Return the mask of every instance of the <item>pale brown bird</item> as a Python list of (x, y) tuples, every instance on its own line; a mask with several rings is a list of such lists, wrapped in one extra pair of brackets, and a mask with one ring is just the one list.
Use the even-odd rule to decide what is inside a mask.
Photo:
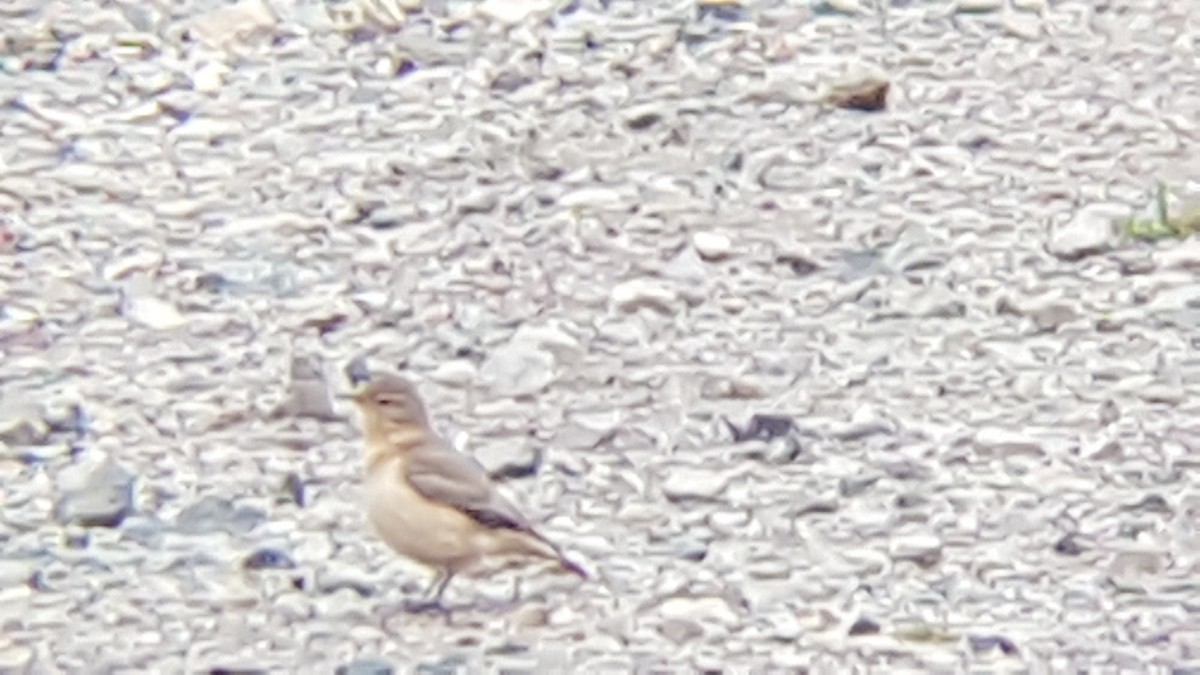
[(457, 451), (431, 428), (426, 408), (413, 384), (403, 378), (386, 374), (367, 383), (353, 398), (362, 414), (366, 448), (366, 503), (369, 518), (385, 543), (399, 554), (435, 569), (436, 575), (426, 594), (432, 594), (431, 606), (439, 607), (442, 595), (455, 575), (493, 556), (533, 556), (556, 561), (563, 569), (587, 579), (584, 569), (565, 558), (557, 546), (538, 533), (513, 504), (501, 495), (483, 467), (474, 459)]

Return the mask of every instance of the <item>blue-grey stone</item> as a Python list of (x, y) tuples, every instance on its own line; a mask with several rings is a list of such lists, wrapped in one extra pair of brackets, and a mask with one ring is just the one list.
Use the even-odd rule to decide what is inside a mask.
[(391, 675), (395, 672), (393, 666), (386, 661), (376, 658), (362, 658), (336, 668), (336, 675)]
[(231, 534), (246, 534), (267, 519), (265, 513), (258, 509), (250, 507), (236, 507), (228, 500), (210, 495), (202, 498), (184, 509), (176, 518), (175, 526), (179, 531), (189, 534), (204, 534), (216, 532), (225, 532)]

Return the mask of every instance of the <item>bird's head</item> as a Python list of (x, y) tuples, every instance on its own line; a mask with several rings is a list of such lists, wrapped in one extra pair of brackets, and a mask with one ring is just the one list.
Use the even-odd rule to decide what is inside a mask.
[(353, 400), (363, 414), (365, 427), (369, 433), (376, 433), (389, 436), (397, 432), (425, 431), (428, 427), (428, 419), (424, 404), (415, 386), (405, 378), (392, 375), (384, 375), (375, 378), (368, 382), (354, 394)]

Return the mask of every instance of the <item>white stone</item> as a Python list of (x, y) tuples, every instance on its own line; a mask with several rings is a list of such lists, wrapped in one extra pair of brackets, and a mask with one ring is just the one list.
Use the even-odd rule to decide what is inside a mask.
[(1050, 253), (1064, 260), (1075, 260), (1104, 251), (1111, 247), (1115, 238), (1114, 219), (1119, 214), (1113, 207), (1101, 204), (1083, 207), (1068, 222), (1053, 229), (1047, 247)]
[(540, 454), (527, 438), (511, 438), (492, 440), (478, 444), (472, 453), (489, 474), (495, 477), (521, 477), (534, 473), (541, 462)]
[(660, 625), (658, 629), (662, 635), (675, 644), (683, 644), (700, 637), (704, 634), (704, 630), (699, 623), (689, 619), (666, 619)]
[(523, 343), (509, 343), (498, 348), (489, 356), (480, 369), (480, 379), (494, 394), (502, 396), (519, 396), (539, 393), (556, 378), (556, 365), (553, 356), (546, 350)]
[(39, 566), (38, 560), (31, 558), (23, 559), (0, 559), (0, 585), (7, 586), (15, 586), (25, 584), (34, 572), (38, 570)]
[(93, 462), (69, 466), (61, 471), (58, 478), (59, 496), (55, 506), (56, 517), (62, 524), (77, 523), (87, 526), (116, 527), (133, 511), (133, 501), (134, 477), (109, 457), (98, 454)]
[(889, 545), (889, 554), (893, 560), (910, 560), (915, 561), (919, 564), (933, 564), (940, 558), (942, 543), (938, 537), (926, 534), (915, 534), (893, 538)]
[(502, 24), (512, 25), (517, 24), (536, 14), (549, 11), (555, 4), (550, 0), (486, 0), (475, 7), (475, 14)]
[(1179, 242), (1171, 242), (1170, 246), (1155, 252), (1153, 257), (1160, 267), (1167, 269), (1180, 269), (1200, 271), (1200, 239), (1194, 236), (1186, 240)]
[(559, 362), (574, 362), (583, 356), (585, 352), (579, 341), (555, 324), (539, 325), (522, 325), (513, 335), (511, 339), (513, 343), (522, 343), (544, 349), (553, 354)]
[(663, 618), (675, 620), (689, 620), (705, 622), (714, 622), (726, 625), (732, 625), (738, 623), (739, 617), (727, 601), (718, 597), (709, 596), (705, 597), (675, 597), (667, 599), (659, 605), (659, 613)]
[(1115, 578), (1131, 584), (1162, 574), (1167, 566), (1167, 557), (1159, 546), (1147, 544), (1131, 544), (1114, 553), (1109, 566), (1109, 573)]
[(217, 92), (224, 86), (225, 78), (231, 70), (223, 64), (216, 62), (208, 62), (196, 69), (192, 76), (192, 86), (195, 91), (210, 93)]
[(722, 494), (730, 482), (730, 477), (707, 469), (686, 467), (669, 469), (669, 474), (663, 483), (662, 488), (664, 495), (672, 501), (676, 501), (692, 499), (711, 500)]
[(603, 209), (618, 209), (623, 208), (629, 204), (629, 200), (619, 191), (611, 188), (599, 187), (586, 187), (577, 189), (563, 196), (559, 201), (562, 206), (568, 208), (582, 208), (587, 207)]
[(697, 232), (692, 235), (692, 243), (701, 257), (706, 260), (718, 260), (728, 257), (732, 251), (732, 242), (730, 238), (723, 234), (711, 232)]
[(1042, 29), (1042, 21), (1040, 17), (1027, 13), (1008, 13), (1002, 18), (1001, 22), (1005, 29), (1011, 34), (1022, 39), (1031, 40), (1037, 39), (1041, 35)]
[(156, 330), (166, 330), (180, 327), (186, 324), (186, 320), (173, 304), (155, 297), (143, 296), (126, 299), (122, 312), (124, 316), (134, 322)]
[(443, 362), (429, 375), (429, 379), (445, 386), (464, 388), (474, 382), (477, 376), (477, 370), (473, 363), (463, 358)]
[(786, 579), (791, 576), (793, 564), (788, 561), (781, 558), (770, 558), (756, 561), (755, 561), (746, 566), (746, 572), (750, 577), (761, 580), (775, 580)]
[(19, 323), (30, 324), (34, 323), (40, 320), (44, 313), (39, 307), (41, 303), (36, 304), (26, 301), (18, 301), (6, 304), (3, 309), (4, 312), (3, 317)]
[(611, 294), (611, 300), (615, 308), (624, 312), (632, 312), (642, 308), (650, 308), (665, 313), (673, 313), (678, 310), (679, 296), (674, 290), (659, 282), (647, 279), (635, 279), (616, 285)]
[(1186, 311), (1200, 306), (1200, 285), (1193, 283), (1187, 283), (1172, 287), (1163, 288), (1154, 292), (1150, 300), (1143, 308), (1148, 315), (1154, 315), (1160, 313), (1165, 313)]
[(237, 3), (218, 8), (192, 21), (188, 30), (194, 38), (211, 48), (224, 48), (257, 32), (273, 29), (277, 22), (277, 17), (265, 0), (243, 0)]
[(29, 646), (20, 644), (7, 644), (0, 647), (0, 669), (4, 672), (26, 672), (26, 668), (29, 664), (33, 657), (33, 650)]
[(977, 431), (974, 438), (975, 445), (981, 449), (989, 451), (992, 455), (1000, 457), (1019, 455), (1027, 455), (1040, 456), (1046, 453), (1042, 443), (1026, 434), (997, 427), (986, 427)]
[(684, 248), (665, 265), (659, 271), (662, 277), (683, 284), (688, 288), (703, 288), (705, 281), (712, 276), (711, 271), (694, 246)]
[(139, 247), (126, 255), (121, 256), (111, 261), (104, 266), (102, 272), (103, 277), (110, 282), (123, 279), (134, 273), (152, 273), (160, 267), (164, 257), (162, 252), (148, 247)]

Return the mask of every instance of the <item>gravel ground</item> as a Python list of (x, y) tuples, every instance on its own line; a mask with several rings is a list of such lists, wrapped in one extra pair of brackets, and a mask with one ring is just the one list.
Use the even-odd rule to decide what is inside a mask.
[[(1160, 178), (1184, 196), (1200, 192), (1200, 9), (1192, 0), (918, 2), (751, 3), (489, 0), (480, 3), (404, 2), (16, 0), (0, 9), (0, 672), (386, 672), (783, 670), (1199, 672), (1200, 666), (1200, 396), (1200, 241), (1133, 242), (1119, 236), (1111, 221), (1146, 206)], [(596, 576), (589, 584), (529, 566), (450, 586), (450, 620), (399, 610), (429, 579), (378, 543), (360, 511), (360, 448), (345, 369), (406, 371), (421, 382), (439, 427), (505, 479), (504, 489)], [(890, 82), (886, 110), (866, 112), (828, 105), (829, 93), (868, 76)]]

